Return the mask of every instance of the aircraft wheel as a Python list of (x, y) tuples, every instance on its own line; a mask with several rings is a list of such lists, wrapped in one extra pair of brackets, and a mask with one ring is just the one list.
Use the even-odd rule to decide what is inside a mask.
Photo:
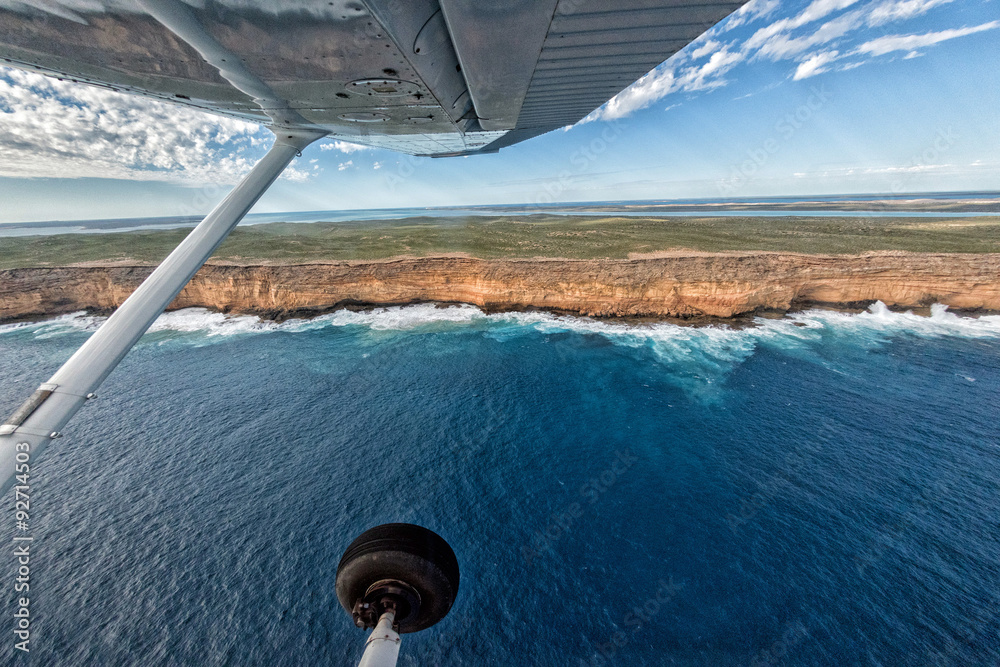
[(394, 624), (399, 633), (412, 633), (428, 628), (446, 616), (455, 601), (459, 585), (458, 562), (450, 546), (436, 533), (417, 525), (396, 523), (377, 526), (364, 532), (348, 546), (339, 564), (336, 577), (336, 592), (341, 605), (351, 614), (358, 627), (367, 628), (374, 627), (382, 613), (390, 609), (396, 611)]

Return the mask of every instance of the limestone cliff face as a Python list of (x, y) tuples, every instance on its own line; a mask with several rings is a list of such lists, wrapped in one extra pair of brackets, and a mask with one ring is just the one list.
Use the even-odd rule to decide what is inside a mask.
[[(889, 305), (912, 307), (938, 302), (957, 308), (1000, 310), (1000, 254), (941, 254), (885, 252), (853, 256), (831, 256), (752, 252), (711, 254), (688, 252), (622, 260), (486, 260), (459, 257), (405, 258), (381, 261), (321, 263), (294, 265), (209, 265), (203, 268), (170, 307), (174, 309), (198, 306), (225, 312), (261, 314), (276, 317), (326, 310), (348, 303), (389, 305), (425, 301), (470, 303), (489, 309), (544, 308), (595, 316), (730, 317), (763, 309), (782, 310), (811, 303), (848, 304), (880, 300)], [(153, 269), (149, 266), (81, 266), (57, 268), (34, 268), (0, 271), (0, 321), (38, 318), (85, 309), (108, 311), (118, 306)]]

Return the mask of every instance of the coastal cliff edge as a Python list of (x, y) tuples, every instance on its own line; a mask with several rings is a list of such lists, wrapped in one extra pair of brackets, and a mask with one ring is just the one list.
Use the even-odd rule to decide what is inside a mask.
[[(814, 255), (772, 252), (674, 252), (623, 259), (514, 259), (492, 260), (451, 256), (293, 264), (208, 264), (200, 270), (169, 308), (203, 307), (222, 312), (260, 315), (277, 319), (326, 311), (346, 304), (393, 305), (421, 302), (469, 303), (490, 310), (538, 308), (591, 316), (631, 316), (677, 318), (728, 318), (766, 310), (781, 311), (810, 304), (855, 305), (878, 300), (895, 307), (916, 307), (939, 303), (963, 310), (1000, 310), (1000, 254), (918, 253), (889, 251), (852, 255)], [(120, 305), (155, 267), (146, 265), (83, 265), (0, 270), (0, 322), (42, 318), (83, 310), (106, 313)]]

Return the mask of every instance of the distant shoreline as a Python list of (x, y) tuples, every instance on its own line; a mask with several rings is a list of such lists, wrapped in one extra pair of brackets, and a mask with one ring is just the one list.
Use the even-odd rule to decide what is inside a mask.
[[(668, 215), (680, 213), (700, 213), (710, 215), (727, 212), (773, 211), (780, 215), (793, 214), (798, 211), (826, 212), (832, 215), (839, 213), (854, 213), (905, 214), (909, 213), (953, 215), (971, 213), (1000, 215), (1000, 192), (968, 191), (964, 192), (892, 193), (758, 197), (570, 202), (539, 204), (486, 204), (463, 206), (419, 207), (378, 209), (326, 210), (279, 213), (250, 213), (242, 224), (251, 225), (282, 221), (304, 223), (327, 220), (350, 220), (359, 221), (417, 217), (454, 217), (458, 215), (519, 215), (548, 214), (559, 212), (584, 214), (645, 213), (652, 215)], [(140, 227), (152, 229), (195, 225), (203, 216), (201, 215), (156, 216), (140, 218), (117, 218), (37, 221), (29, 222), (12, 221), (0, 223), (0, 229), (39, 230), (76, 227), (92, 230), (119, 231)]]

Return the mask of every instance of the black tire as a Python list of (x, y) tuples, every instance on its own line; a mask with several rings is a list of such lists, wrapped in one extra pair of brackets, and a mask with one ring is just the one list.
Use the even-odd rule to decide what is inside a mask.
[(420, 595), (420, 603), (418, 612), (399, 622), (398, 631), (402, 633), (412, 633), (428, 628), (446, 616), (455, 601), (459, 586), (459, 571), (457, 559), (449, 545), (435, 533), (418, 525), (397, 523), (380, 525), (366, 531), (349, 545), (339, 564), (336, 577), (336, 593), (344, 609), (351, 613), (356, 602), (364, 597), (369, 587), (377, 581), (393, 579), (405, 582)]

